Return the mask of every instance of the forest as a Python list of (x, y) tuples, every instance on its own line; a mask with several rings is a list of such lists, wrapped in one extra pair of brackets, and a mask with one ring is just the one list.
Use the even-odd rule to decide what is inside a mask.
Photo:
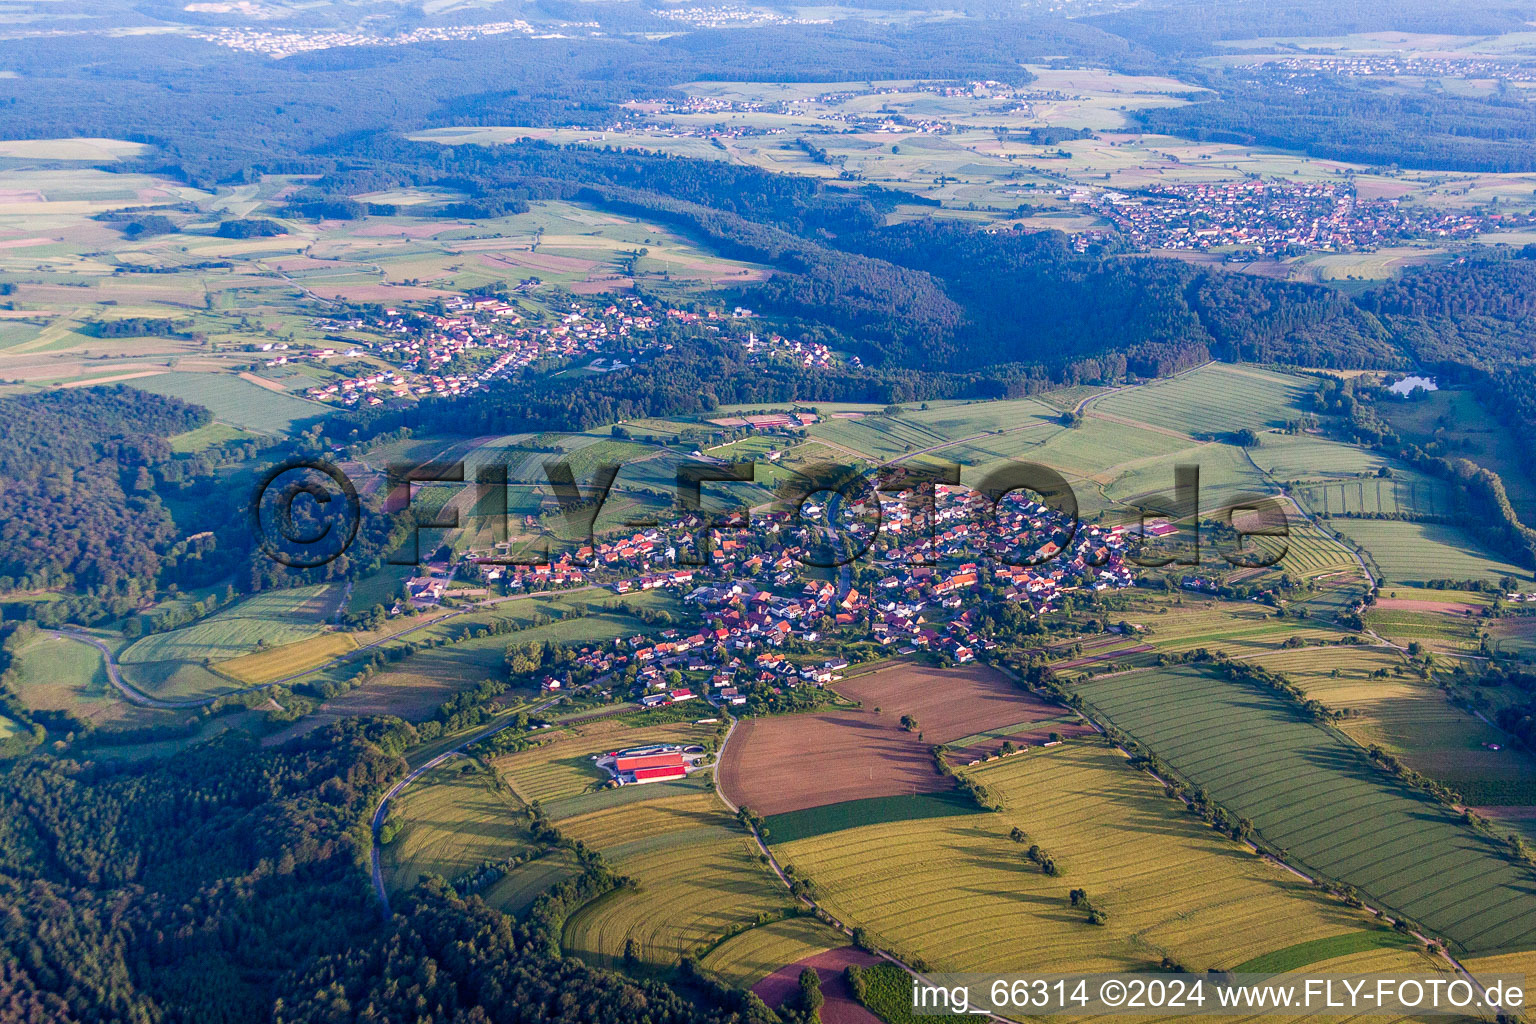
[(1441, 94), (1384, 83), (1356, 80), (1327, 72), (1303, 73), (1265, 70), (1191, 76), (1213, 91), (1188, 106), (1142, 110), (1137, 119), (1147, 130), (1199, 140), (1294, 149), (1316, 156), (1376, 166), (1491, 172), (1529, 171), (1536, 168), (1536, 107), (1515, 94), (1480, 97)]

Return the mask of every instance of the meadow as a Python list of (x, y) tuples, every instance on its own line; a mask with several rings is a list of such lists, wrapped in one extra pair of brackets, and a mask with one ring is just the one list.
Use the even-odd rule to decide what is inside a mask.
[[(1230, 966), (1295, 941), (1361, 930), (1366, 919), (1209, 829), (1187, 814), (1148, 777), (1131, 769), (1122, 756), (1098, 742), (1076, 742), (1003, 759), (966, 772), (1002, 803), (1003, 812), (872, 825), (774, 845), (775, 857), (815, 883), (820, 903), (840, 919), (863, 926), (885, 943), (924, 960), (936, 970), (1011, 970), (1023, 963), (1040, 972), (1146, 970), (1168, 955), (1196, 970)], [(1081, 887), (1109, 914), (1105, 926), (1092, 926), (1068, 901), (1068, 889)], [(1048, 877), (1023, 855), (1027, 844), (1037, 844), (1057, 861), (1061, 874)], [(1015, 826), (1026, 834), (1026, 844), (1008, 839)]]
[(1451, 448), (1457, 454), (1498, 473), (1518, 514), (1528, 526), (1536, 517), (1536, 483), (1524, 469), (1520, 441), (1499, 419), (1482, 406), (1471, 392), (1454, 388), (1443, 388), (1414, 398), (1388, 402), (1381, 406), (1380, 412), (1396, 431), (1406, 439), (1422, 445), (1435, 440)]
[[(108, 679), (102, 654), (92, 644), (62, 636), (40, 635), (15, 652), (9, 685), (28, 709), (66, 711), (104, 730), (171, 724), (183, 717), (174, 712), (158, 711), (133, 705), (121, 698)], [(115, 648), (122, 645), (122, 639), (104, 635), (99, 637)]]
[(181, 372), (172, 372), (145, 377), (138, 377), (126, 382), (137, 389), (178, 398), (208, 408), (216, 420), (236, 427), (268, 434), (289, 434), (326, 414), (324, 406), (267, 389), (230, 374)]
[(1339, 735), (1300, 717), (1292, 706), (1266, 689), (1226, 681), (1197, 666), (1127, 673), (1078, 685), (1077, 692), (1091, 708), (1140, 742), (1232, 813), (1251, 819), (1260, 835), (1302, 868), (1356, 887), (1369, 899), (1401, 913), (1453, 942), (1462, 952), (1481, 953), (1536, 946), (1536, 923), (1532, 923), (1529, 871), (1510, 862), (1501, 849), (1460, 822), (1454, 813), (1370, 764), (1360, 749)]

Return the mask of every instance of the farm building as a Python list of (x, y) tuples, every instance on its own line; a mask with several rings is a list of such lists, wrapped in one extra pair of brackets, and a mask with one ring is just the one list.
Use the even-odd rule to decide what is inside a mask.
[(614, 770), (621, 772), (659, 767), (674, 767), (683, 765), (683, 756), (680, 750), (669, 751), (669, 752), (629, 756), (621, 754), (614, 759)]
[(610, 772), (614, 781), (621, 785), (671, 780), (685, 777), (690, 767), (698, 763), (700, 756), (704, 754), (704, 747), (697, 745), (658, 744), (612, 751), (595, 757), (598, 766)]
[(680, 764), (679, 765), (636, 769), (630, 774), (635, 784), (641, 783), (676, 780), (686, 776), (686, 768)]

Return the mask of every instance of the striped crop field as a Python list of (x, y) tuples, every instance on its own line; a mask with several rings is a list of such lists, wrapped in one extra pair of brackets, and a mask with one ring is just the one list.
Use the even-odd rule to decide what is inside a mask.
[[(1335, 574), (1343, 570), (1363, 580), (1358, 561), (1353, 551), (1309, 521), (1294, 516), (1289, 522), (1289, 535), (1277, 541), (1285, 545), (1285, 553), (1275, 567), (1298, 577), (1311, 578), (1327, 574)], [(1254, 539), (1254, 543), (1261, 548), (1267, 548), (1271, 541)]]
[(784, 919), (753, 927), (721, 943), (702, 959), (701, 966), (717, 977), (734, 987), (746, 989), (784, 966), (825, 951), (847, 945), (848, 938), (813, 917), (802, 916)]
[(1215, 364), (1104, 396), (1093, 403), (1092, 410), (1179, 432), (1223, 434), (1246, 428), (1260, 431), (1283, 424), (1300, 416), (1302, 397), (1311, 389), (1304, 378), (1247, 367)]
[(1485, 620), (1478, 617), (1434, 611), (1421, 612), (1394, 608), (1379, 610), (1373, 606), (1366, 613), (1367, 625), (1383, 636), (1400, 644), (1419, 641), (1437, 650), (1449, 652), (1475, 652), (1479, 646), (1479, 636), (1485, 625)]
[(380, 852), (386, 886), (396, 894), (410, 890), (426, 874), (436, 874), (450, 881), (484, 864), (535, 852), (522, 807), (515, 799), (491, 786), (489, 776), (469, 761), (455, 759), (421, 777), (392, 802), (391, 815), (402, 823), (399, 833)]
[(1161, 432), (1089, 415), (1072, 428), (1059, 430), (1033, 452), (1029, 459), (1061, 472), (1096, 476), (1118, 466), (1189, 450), (1193, 447), (1193, 442)]
[(1530, 869), (1511, 863), (1497, 845), (1465, 826), (1453, 812), (1370, 764), (1358, 747), (1332, 731), (1299, 717), (1288, 702), (1267, 690), (1224, 680), (1208, 670), (1190, 666), (1128, 673), (1079, 685), (1078, 692), (1089, 706), (1143, 744), (1232, 813), (1251, 819), (1263, 838), (1304, 869), (1355, 886), (1368, 899), (1404, 914), (1469, 954), (1536, 947), (1536, 905)]
[(1417, 474), (1400, 474), (1392, 478), (1368, 477), (1343, 481), (1302, 483), (1293, 492), (1313, 512), (1335, 516), (1387, 514), (1400, 514), (1424, 516), (1441, 516), (1453, 514), (1455, 506), (1448, 486), (1442, 482)]
[[(1490, 744), (1502, 747), (1508, 740), (1495, 728), (1451, 704), (1439, 688), (1406, 669), (1399, 653), (1382, 647), (1329, 647), (1279, 651), (1253, 659), (1258, 665), (1283, 674), (1324, 705), (1349, 712), (1337, 727), (1361, 746), (1377, 745), (1399, 757), (1411, 767), (1473, 797), (1491, 786), (1504, 787), (1530, 775), (1526, 760), (1506, 749), (1490, 749)], [(1501, 803), (1505, 800), (1473, 800), (1479, 803)]]
[(634, 941), (639, 961), (658, 968), (671, 968), (682, 955), (697, 955), (732, 930), (751, 924), (761, 914), (780, 914), (790, 907), (789, 893), (760, 859), (756, 844), (710, 792), (620, 805), (560, 820), (561, 832), (598, 850), (612, 870), (635, 879), (637, 886), (614, 891), (588, 904), (566, 920), (562, 941), (564, 951), (596, 966), (616, 967), (622, 962), (628, 942)]
[(899, 417), (872, 415), (856, 419), (833, 419), (813, 426), (810, 432), (812, 437), (862, 453), (873, 461), (882, 462), (890, 458), (948, 442), (958, 438)]
[(1532, 578), (1530, 572), (1500, 558), (1486, 549), (1463, 530), (1447, 525), (1386, 520), (1334, 519), (1327, 524), (1361, 547), (1378, 568), (1382, 577), (1392, 583), (1417, 583), (1440, 579), (1478, 579), (1496, 581), (1507, 575), (1528, 582)]
[[(1230, 966), (1299, 941), (1361, 930), (1368, 919), (1203, 825), (1116, 751), (1098, 742), (1071, 742), (965, 770), (1003, 804), (1001, 812), (866, 826), (773, 846), (777, 858), (813, 881), (821, 905), (844, 922), (863, 926), (892, 947), (923, 958), (936, 970), (1015, 970), (1023, 963), (1040, 972), (1147, 969), (1168, 955), (1197, 970)], [(1024, 856), (1027, 846), (1008, 838), (1015, 826), (1054, 858), (1062, 873), (1048, 877)], [(1070, 906), (1069, 889), (1083, 887), (1109, 916), (1105, 926), (1092, 926)]]
[(1259, 446), (1251, 450), (1252, 457), (1259, 466), (1279, 480), (1292, 481), (1375, 473), (1388, 462), (1382, 455), (1361, 447), (1332, 440), (1313, 434), (1264, 433)]
[(173, 371), (128, 381), (129, 386), (153, 393), (174, 397), (208, 408), (217, 420), (245, 429), (279, 435), (292, 432), (296, 426), (325, 417), (330, 413), (325, 405), (267, 389), (231, 374)]
[(1280, 618), (1264, 605), (1221, 602), (1186, 593), (1179, 605), (1155, 604), (1146, 612), (1128, 612), (1123, 618), (1144, 628), (1137, 638), (1155, 647), (1159, 652), (1180, 653), (1200, 648), (1223, 651), (1235, 658), (1280, 647), (1287, 639), (1296, 638), (1314, 642), (1340, 639), (1346, 634), (1340, 629), (1315, 619)]

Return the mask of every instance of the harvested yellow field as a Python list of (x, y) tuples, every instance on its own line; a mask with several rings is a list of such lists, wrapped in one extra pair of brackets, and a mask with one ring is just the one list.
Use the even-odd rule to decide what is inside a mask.
[[(1108, 747), (1076, 743), (992, 763), (970, 773), (1004, 803), (1004, 812), (867, 826), (775, 846), (776, 856), (813, 880), (825, 909), (943, 970), (1016, 970), (1022, 963), (1042, 972), (1134, 970), (1156, 965), (1165, 954), (1196, 970), (1229, 968), (1270, 950), (1365, 927), (1365, 916), (1319, 894), (1305, 882), (1212, 831)], [(1056, 860), (1063, 873), (1048, 877), (1024, 857), (1026, 846), (1008, 839), (1016, 825)], [(1095, 926), (1070, 905), (1069, 890), (1082, 887), (1108, 915), (1107, 925)]]
[(564, 835), (600, 849), (643, 840), (674, 831), (720, 824), (721, 805), (712, 793), (701, 793), (640, 802), (632, 805), (607, 809), (560, 820), (559, 827)]
[(794, 917), (752, 928), (721, 943), (701, 961), (701, 966), (728, 984), (740, 988), (748, 988), (780, 968), (821, 952), (847, 945), (849, 939), (813, 917)]
[(268, 683), (311, 670), (357, 648), (357, 643), (350, 633), (330, 632), (316, 637), (218, 663), (213, 667), (235, 678), (254, 685)]
[(1312, 642), (1340, 640), (1346, 631), (1319, 621), (1277, 617), (1271, 609), (1259, 604), (1222, 602), (1184, 593), (1175, 599), (1178, 603), (1157, 602), (1125, 614), (1125, 620), (1144, 628), (1138, 638), (1161, 652), (1180, 653), (1199, 648), (1224, 652), (1234, 658), (1246, 658), (1265, 651), (1280, 649), (1282, 643), (1293, 637)]
[[(1528, 775), (1527, 763), (1503, 748), (1508, 741), (1497, 729), (1452, 705), (1438, 688), (1405, 669), (1402, 657), (1391, 649), (1376, 647), (1334, 647), (1280, 651), (1253, 660), (1288, 677), (1310, 696), (1349, 714), (1337, 723), (1339, 729), (1362, 746), (1378, 745), (1414, 768), (1457, 788), (1466, 788), (1476, 802), (1501, 802), (1482, 798), (1480, 787), (1487, 782), (1513, 782)], [(1389, 676), (1371, 678), (1383, 669)]]
[(560, 831), (572, 838), (581, 838), (599, 850), (611, 869), (636, 880), (636, 888), (614, 891), (582, 908), (567, 920), (562, 940), (564, 951), (597, 966), (618, 966), (631, 940), (638, 959), (655, 967), (672, 967), (683, 954), (696, 955), (731, 930), (750, 923), (759, 915), (780, 913), (791, 904), (789, 894), (760, 859), (756, 844), (712, 795), (703, 794), (628, 803), (559, 821)]

